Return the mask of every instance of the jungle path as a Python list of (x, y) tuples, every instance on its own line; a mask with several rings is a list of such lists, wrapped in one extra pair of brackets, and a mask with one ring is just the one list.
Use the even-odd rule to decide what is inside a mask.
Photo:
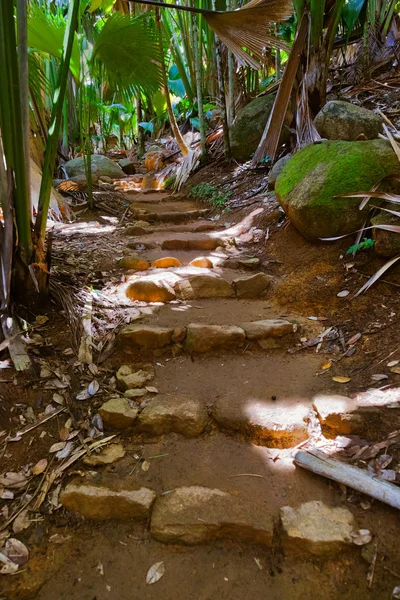
[[(258, 208), (224, 227), (229, 215), (219, 220), (211, 219), (208, 211), (189, 200), (176, 200), (163, 193), (131, 195), (136, 223), (118, 233), (131, 249), (124, 256), (125, 275), (118, 294), (131, 299), (138, 313), (118, 334), (116, 350), (100, 365), (117, 375), (119, 392), (101, 397), (104, 403), (119, 395), (119, 401), (101, 412), (107, 434), (118, 433), (120, 458), (103, 465), (78, 465), (75, 476), (64, 480), (62, 502), (71, 511), (48, 533), (62, 535), (62, 544), (40, 543), (29, 574), (31, 590), (48, 570), (44, 586), (30, 597), (28, 580), (20, 597), (53, 600), (157, 599), (174, 600), (255, 599), (286, 600), (386, 598), (394, 585), (394, 576), (381, 571), (370, 591), (366, 577), (369, 566), (361, 557), (360, 549), (335, 538), (335, 517), (329, 513), (322, 521), (315, 504), (316, 525), (303, 538), (281, 526), (281, 507), (295, 508), (314, 501), (351, 512), (359, 528), (370, 529), (378, 538), (382, 554), (397, 554), (398, 513), (378, 503), (369, 512), (349, 503), (340, 488), (293, 465), (293, 453), (312, 436), (320, 440), (319, 422), (315, 412), (315, 398), (340, 393), (330, 379), (315, 376), (324, 361), (320, 355), (299, 352), (300, 338), (313, 338), (321, 332), (321, 324), (281, 308), (274, 297), (275, 282), (253, 253), (249, 241), (257, 228)], [(161, 579), (153, 584), (146, 584), (146, 574), (152, 565), (163, 562)], [(131, 376), (139, 371), (148, 375), (146, 382), (132, 385)], [(326, 545), (314, 539), (316, 531), (326, 538)], [(124, 364), (131, 370), (119, 371)]]

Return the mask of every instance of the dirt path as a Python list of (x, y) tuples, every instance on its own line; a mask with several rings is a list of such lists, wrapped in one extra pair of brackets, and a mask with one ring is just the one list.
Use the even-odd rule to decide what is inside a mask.
[[(104, 292), (126, 304), (126, 294), (134, 301), (135, 318), (120, 332), (115, 350), (100, 367), (109, 377), (126, 364), (135, 373), (141, 365), (151, 376), (145, 384), (133, 386), (120, 375), (119, 391), (102, 397), (102, 402), (118, 395), (129, 406), (101, 413), (108, 434), (108, 423), (132, 418), (133, 428), (121, 429), (122, 458), (104, 466), (77, 465), (74, 477), (63, 480), (77, 486), (60, 501), (74, 511), (59, 512), (56, 519), (42, 522), (28, 538), (32, 556), (26, 570), (9, 587), (11, 597), (51, 600), (136, 599), (162, 597), (166, 600), (210, 600), (216, 598), (295, 599), (387, 599), (400, 578), (392, 574), (400, 571), (399, 552), (396, 548), (399, 530), (397, 511), (378, 504), (365, 511), (358, 502), (348, 503), (346, 491), (293, 466), (294, 449), (311, 435), (322, 436), (313, 407), (317, 395), (331, 396), (339, 390), (329, 378), (316, 376), (324, 361), (318, 354), (299, 354), (300, 338), (311, 339), (321, 333), (321, 324), (279, 306), (275, 300), (273, 282), (247, 243), (259, 211), (225, 227), (197, 212), (198, 206), (159, 194), (134, 196), (137, 221), (135, 235), (130, 237), (128, 257), (151, 263), (170, 257), (177, 259), (181, 265), (167, 268), (150, 267), (141, 272), (125, 271), (126, 275), (113, 292), (106, 282)], [(280, 525), (281, 507), (296, 507), (314, 501), (325, 503), (328, 507), (345, 509), (355, 519), (351, 527), (370, 529), (378, 543), (379, 561), (371, 590), (366, 579), (370, 565), (361, 556), (360, 548), (341, 540), (331, 514), (316, 525), (326, 536), (326, 545), (307, 530), (301, 540)], [(157, 562), (163, 562), (166, 574), (154, 585), (146, 585), (147, 570)], [(189, 264), (200, 257), (206, 258), (211, 266), (195, 266)], [(144, 500), (145, 490), (154, 490), (158, 499)], [(102, 519), (81, 519), (95, 514)], [(108, 267), (99, 260), (99, 270)], [(127, 230), (118, 239), (126, 240)]]

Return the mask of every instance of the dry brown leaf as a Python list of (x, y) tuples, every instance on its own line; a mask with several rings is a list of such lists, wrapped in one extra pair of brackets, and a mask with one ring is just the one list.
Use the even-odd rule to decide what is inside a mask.
[(331, 368), (332, 364), (333, 363), (329, 362), (323, 365), (322, 366), (321, 368), (324, 370), (327, 370)]
[(50, 453), (54, 453), (59, 451), (63, 449), (66, 445), (66, 442), (64, 441), (60, 441), (62, 442), (57, 442), (52, 445), (49, 450)]
[(146, 577), (146, 583), (149, 585), (153, 584), (160, 580), (163, 575), (164, 575), (165, 571), (165, 566), (163, 562), (162, 561), (154, 564), (148, 571)]
[(23, 510), (22, 512), (18, 514), (14, 521), (12, 526), (13, 530), (14, 533), (17, 534), (26, 529), (29, 528), (32, 523), (28, 516), (29, 514), (28, 510)]
[(351, 379), (352, 378), (341, 376), (335, 376), (331, 378), (333, 379), (332, 380), (338, 383), (344, 384), (349, 382)]
[(355, 530), (350, 533), (350, 535), (354, 544), (359, 545), (364, 545), (369, 543), (372, 539), (372, 535), (369, 530), (365, 529), (361, 529), (359, 530)]
[(19, 540), (15, 538), (10, 538), (6, 541), (5, 548), (5, 552), (8, 558), (14, 563), (21, 566), (27, 563), (29, 559), (29, 552), (27, 547)]
[(44, 458), (44, 459), (39, 460), (36, 464), (32, 469), (32, 474), (36, 476), (42, 473), (46, 470), (48, 463), (47, 459)]

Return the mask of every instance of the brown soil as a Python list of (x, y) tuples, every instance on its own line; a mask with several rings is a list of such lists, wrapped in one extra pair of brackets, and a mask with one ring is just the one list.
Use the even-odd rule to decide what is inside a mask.
[[(258, 599), (387, 599), (400, 580), (399, 524), (397, 511), (377, 502), (367, 511), (344, 489), (293, 466), (292, 450), (274, 450), (252, 444), (242, 436), (222, 433), (211, 424), (202, 436), (191, 441), (174, 434), (152, 439), (134, 434), (121, 436), (128, 454), (120, 462), (105, 468), (119, 478), (134, 473), (140, 482), (161, 493), (180, 486), (199, 485), (218, 488), (249, 500), (261, 511), (271, 512), (277, 521), (279, 507), (314, 500), (351, 509), (360, 527), (370, 529), (378, 543), (378, 555), (372, 589), (367, 584), (368, 565), (357, 546), (333, 559), (322, 559), (308, 555), (285, 556), (279, 544), (271, 550), (230, 542), (194, 547), (163, 545), (150, 537), (148, 525), (131, 522), (89, 523), (60, 509), (49, 515), (43, 514), (30, 528), (16, 536), (28, 545), (31, 559), (19, 574), (1, 578), (1, 598), (35, 600), (151, 599), (161, 596), (166, 600), (195, 598), (200, 600), (252, 598)], [(283, 317), (296, 320), (302, 328), (296, 339), (283, 349), (266, 352), (252, 346), (233, 352), (194, 357), (185, 355), (172, 357), (170, 350), (125, 354), (118, 346), (99, 366), (100, 393), (90, 401), (75, 401), (76, 394), (93, 379), (86, 369), (77, 368), (70, 322), (57, 306), (45, 311), (49, 321), (37, 329), (45, 342), (34, 348), (35, 375), (19, 376), (11, 369), (1, 370), (0, 430), (17, 432), (29, 405), (39, 414), (51, 401), (54, 390), (44, 389), (38, 359), (63, 367), (71, 377), (68, 406), (77, 421), (84, 422), (110, 394), (109, 379), (122, 364), (152, 361), (156, 369), (153, 384), (161, 394), (188, 393), (211, 408), (218, 395), (239, 394), (250, 403), (258, 397), (278, 403), (290, 400), (311, 406), (313, 396), (320, 391), (345, 395), (383, 384), (370, 380), (373, 373), (387, 373), (390, 377), (384, 384), (399, 384), (400, 378), (385, 367), (389, 359), (400, 359), (398, 344), (400, 297), (396, 286), (381, 282), (353, 301), (350, 296), (367, 280), (359, 274), (371, 275), (382, 262), (364, 253), (353, 259), (344, 255), (349, 242), (312, 246), (278, 215), (272, 218), (276, 205), (271, 197), (267, 203), (252, 197), (247, 208), (226, 213), (217, 221), (222, 227), (209, 235), (223, 235), (231, 225), (240, 223), (254, 208), (265, 206), (253, 225), (263, 230), (261, 241), (246, 232), (230, 250), (232, 256), (260, 257), (262, 270), (275, 280), (265, 299), (255, 301), (228, 299), (199, 300), (156, 307), (141, 322), (153, 325), (180, 327), (192, 322), (238, 325), (244, 321)], [(138, 243), (138, 255), (153, 260), (162, 256), (175, 256), (185, 264), (202, 253), (212, 259), (216, 252), (145, 248), (146, 240), (156, 244), (170, 236), (171, 224), (151, 225), (156, 232), (140, 239), (127, 237), (115, 218), (94, 212), (81, 214), (79, 223), (57, 227), (54, 242), (54, 274), (63, 285), (92, 286), (113, 304), (110, 308), (96, 310), (93, 323), (98, 340), (107, 340), (110, 332), (117, 331), (136, 308), (120, 291), (132, 275), (119, 268), (116, 260), (134, 251), (127, 246)], [(67, 415), (61, 415), (0, 450), (3, 471), (13, 471), (48, 456), (48, 449), (58, 438)], [(346, 340), (358, 332), (363, 334), (352, 357), (303, 346), (299, 338), (313, 339), (330, 326), (340, 327)], [(164, 195), (134, 195), (129, 198), (137, 206), (154, 211), (187, 210), (198, 208), (194, 202), (164, 202)], [(149, 567), (162, 560), (166, 566), (165, 576), (151, 587), (144, 580)], [(252, 273), (215, 269), (229, 279)], [(386, 275), (388, 282), (399, 283), (400, 266)], [(332, 381), (333, 374), (352, 378), (346, 386)], [(320, 369), (330, 359), (338, 360), (328, 371)], [(193, 223), (177, 228), (193, 235)], [(80, 461), (68, 473), (86, 471)], [(352, 292), (346, 299), (336, 297), (343, 288)], [(56, 533), (63, 537), (60, 545), (49, 540)], [(240, 473), (259, 474), (263, 477), (234, 477)], [(151, 463), (147, 473), (141, 469), (143, 459)], [(309, 320), (310, 316), (326, 318), (322, 321)], [(394, 447), (391, 452), (396, 457), (400, 448)], [(63, 353), (72, 346), (73, 355)], [(254, 186), (261, 184), (257, 173)], [(263, 239), (269, 226), (269, 240)]]

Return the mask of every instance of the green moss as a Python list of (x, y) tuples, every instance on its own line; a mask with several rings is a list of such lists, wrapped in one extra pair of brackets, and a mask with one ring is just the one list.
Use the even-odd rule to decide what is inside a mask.
[(293, 156), (287, 163), (276, 181), (275, 190), (279, 201), (295, 225), (308, 238), (328, 237), (348, 233), (361, 226), (364, 215), (358, 209), (360, 198), (341, 199), (336, 196), (349, 193), (369, 190), (381, 178), (399, 170), (399, 163), (389, 143), (383, 140), (359, 142), (330, 141), (308, 146)]

